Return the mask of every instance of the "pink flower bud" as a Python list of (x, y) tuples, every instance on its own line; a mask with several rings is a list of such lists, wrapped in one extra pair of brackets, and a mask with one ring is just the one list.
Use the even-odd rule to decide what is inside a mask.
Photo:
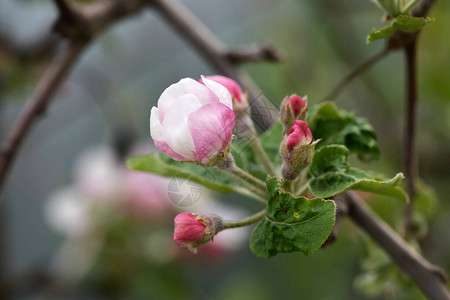
[(196, 253), (196, 247), (197, 247), (211, 240), (214, 236), (222, 228), (223, 220), (219, 216), (213, 215), (198, 215), (190, 213), (179, 213), (174, 220), (175, 229), (174, 236), (174, 240), (181, 248), (187, 248), (194, 253)]
[(243, 100), (244, 94), (241, 88), (237, 82), (230, 78), (224, 76), (218, 75), (214, 75), (212, 76), (206, 76), (199, 80), (199, 82), (203, 84), (203, 78), (214, 81), (222, 85), (228, 90), (232, 97), (234, 101), (241, 103)]
[(289, 97), (287, 97), (282, 101), (280, 114), (281, 120), (286, 130), (291, 127), (295, 120), (305, 120), (308, 110), (307, 100), (307, 96), (304, 96), (303, 99), (299, 96), (294, 94)]
[(313, 139), (312, 133), (308, 126), (306, 122), (300, 120), (296, 120), (292, 126), (287, 136), (286, 142), (286, 146), (288, 150), (288, 151), (292, 151), (295, 147), (303, 145), (308, 145), (312, 143)]
[[(219, 75), (215, 75), (211, 76), (203, 77), (203, 78), (214, 81), (220, 84), (226, 88), (229, 92), (232, 97), (233, 101), (233, 109), (236, 115), (236, 118), (238, 118), (242, 115), (249, 115), (250, 113), (247, 94), (243, 92), (239, 84), (231, 78)], [(200, 79), (199, 82), (203, 84), (203, 79)]]
[(305, 121), (295, 120), (288, 134), (284, 133), (283, 141), (280, 146), (280, 154), (283, 158), (282, 173), (283, 177), (287, 180), (292, 180), (296, 178), (303, 169), (311, 163), (315, 146), (320, 140), (313, 141), (313, 136)]
[(156, 146), (162, 151), (172, 158), (179, 161), (195, 161), (205, 164), (212, 164), (219, 159), (225, 157), (229, 150), (229, 146), (235, 122), (235, 117), (231, 95), (225, 87), (214, 81), (203, 77), (203, 84), (189, 78), (185, 78), (167, 88), (160, 97), (158, 101), (158, 107), (153, 107), (151, 111), (150, 122), (151, 135)]

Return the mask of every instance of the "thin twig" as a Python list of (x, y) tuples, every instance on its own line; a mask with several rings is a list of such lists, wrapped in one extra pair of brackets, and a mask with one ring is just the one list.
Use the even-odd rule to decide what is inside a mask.
[(263, 61), (278, 62), (282, 60), (282, 54), (280, 50), (275, 47), (272, 43), (266, 42), (264, 43), (254, 44), (243, 47), (236, 48), (227, 50), (225, 55), (230, 62), (234, 64), (239, 64), (247, 62), (258, 62)]
[(363, 73), (368, 69), (374, 64), (384, 57), (390, 52), (389, 48), (385, 47), (380, 51), (357, 67), (350, 73), (339, 82), (333, 89), (323, 100), (334, 100), (349, 83), (354, 79)]
[(440, 268), (432, 264), (416, 252), (393, 230), (372, 212), (362, 200), (353, 192), (345, 192), (348, 208), (348, 213), (350, 217), (354, 222), (368, 233), (391, 257), (402, 270), (409, 275), (426, 296), (432, 300), (441, 300), (450, 299), (450, 294), (445, 284), (447, 277), (444, 271)]
[(413, 216), (413, 209), (414, 199), (416, 195), (417, 167), (417, 163), (415, 147), (416, 128), (417, 110), (417, 94), (416, 45), (416, 38), (413, 41), (405, 47), (406, 65), (406, 103), (406, 114), (404, 136), (404, 168), (406, 176), (408, 196), (410, 200), (406, 206), (405, 215), (406, 234), (407, 233), (414, 231)]
[(13, 129), (6, 141), (1, 153), (0, 160), (0, 191), (5, 179), (7, 173), (10, 168), (20, 146), (31, 126), (38, 116), (44, 113), (53, 95), (80, 54), (86, 46), (86, 42), (71, 42), (55, 59), (50, 65), (43, 78), (39, 84), (33, 97), (24, 110), (17, 124)]
[(16, 125), (10, 133), (1, 150), (0, 157), (0, 190), (1, 192), (7, 174), (22, 143), (32, 124), (38, 116), (44, 113), (54, 94), (66, 77), (74, 63), (92, 39), (94, 37), (108, 26), (121, 19), (137, 12), (152, 0), (128, 0), (102, 1), (89, 5), (77, 5), (66, 0), (54, 0), (59, 11), (59, 16), (54, 25), (54, 30), (70, 41), (68, 46), (62, 52), (58, 53), (56, 57), (49, 65), (46, 72), (39, 83), (30, 101), (21, 115)]
[[(391, 52), (391, 51), (403, 48), (414, 41), (418, 33), (418, 32), (413, 33), (409, 33), (401, 31), (397, 31), (390, 37), (386, 41), (385, 47), (380, 51), (357, 67), (349, 74), (338, 83), (337, 86), (322, 100), (334, 100), (340, 93), (351, 81), (371, 67), (375, 63), (377, 62)], [(417, 17), (426, 17), (436, 0), (422, 0), (415, 6), (412, 12), (412, 16)]]

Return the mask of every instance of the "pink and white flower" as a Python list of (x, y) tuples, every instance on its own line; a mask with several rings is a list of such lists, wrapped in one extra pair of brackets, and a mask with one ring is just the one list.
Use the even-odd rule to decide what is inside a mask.
[(235, 122), (232, 99), (230, 94), (224, 86), (216, 82), (203, 77), (203, 84), (189, 78), (185, 78), (167, 88), (160, 97), (158, 101), (158, 107), (153, 107), (151, 111), (150, 122), (151, 135), (155, 144), (159, 149), (172, 158), (179, 161), (195, 161), (206, 164), (218, 155), (226, 154), (232, 136), (232, 132)]

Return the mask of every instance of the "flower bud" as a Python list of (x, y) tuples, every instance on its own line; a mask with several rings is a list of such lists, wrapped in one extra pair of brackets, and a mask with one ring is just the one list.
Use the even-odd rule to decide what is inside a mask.
[(206, 165), (213, 165), (228, 154), (232, 133), (235, 123), (235, 116), (231, 96), (227, 89), (217, 82), (203, 78), (203, 84), (189, 78), (185, 78), (167, 88), (160, 97), (158, 101), (158, 107), (153, 107), (151, 111), (150, 122), (151, 135), (156, 146), (167, 155), (176, 160), (181, 161), (199, 162)]
[(289, 97), (287, 97), (282, 101), (281, 105), (281, 109), (280, 114), (282, 124), (283, 123), (285, 130), (289, 129), (291, 127), (295, 120), (305, 120), (307, 115), (308, 109), (307, 100), (307, 96), (304, 96), (303, 99), (299, 96), (294, 94)]
[(292, 180), (296, 178), (303, 169), (311, 163), (315, 146), (320, 140), (313, 141), (313, 136), (306, 122), (299, 120), (295, 120), (288, 134), (284, 133), (283, 141), (280, 146), (280, 154), (283, 158), (282, 173), (283, 177), (287, 180)]
[(214, 235), (222, 229), (223, 223), (223, 219), (216, 215), (198, 215), (190, 213), (180, 213), (175, 217), (174, 222), (175, 229), (174, 236), (174, 240), (180, 247), (187, 248), (195, 254), (197, 251), (197, 247), (213, 239)]
[(233, 100), (233, 109), (237, 116), (239, 114), (248, 108), (248, 100), (247, 93), (243, 92), (239, 84), (231, 78), (219, 75), (214, 75), (212, 76), (206, 76), (198, 81), (203, 84), (203, 78), (214, 81), (224, 86), (229, 92)]

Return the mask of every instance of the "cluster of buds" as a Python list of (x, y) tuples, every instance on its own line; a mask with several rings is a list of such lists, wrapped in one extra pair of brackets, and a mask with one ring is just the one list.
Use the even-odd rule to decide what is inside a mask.
[(283, 159), (282, 169), (281, 171), (284, 179), (290, 181), (298, 177), (301, 171), (307, 167), (311, 163), (315, 146), (320, 140), (313, 141), (313, 136), (305, 120), (306, 120), (308, 111), (307, 96), (301, 97), (295, 94), (293, 94), (282, 101), (281, 105), (280, 116), (284, 129), (284, 133), (283, 140), (280, 146), (280, 154)]
[[(158, 107), (153, 107), (151, 111), (150, 124), (151, 135), (156, 146), (162, 151), (175, 160), (198, 163), (208, 166), (215, 166), (225, 170), (225, 165), (233, 163), (233, 159), (229, 153), (233, 127), (237, 126), (242, 137), (250, 139), (256, 136), (256, 131), (250, 117), (247, 93), (244, 93), (238, 83), (228, 77), (216, 76), (203, 77), (198, 81), (189, 78), (183, 79), (167, 88), (160, 97), (158, 101)], [(284, 179), (290, 181), (295, 179), (311, 162), (315, 146), (320, 140), (314, 141), (312, 134), (305, 121), (308, 111), (307, 96), (302, 97), (294, 94), (282, 100), (281, 109), (281, 120), (285, 129), (283, 140), (280, 146), (280, 153), (283, 159), (282, 174)], [(224, 220), (216, 215), (198, 215), (190, 213), (180, 213), (174, 220), (175, 229), (174, 240), (180, 247), (187, 248), (195, 253), (197, 247), (213, 239), (216, 234), (224, 228)]]
[(185, 212), (177, 215), (174, 220), (175, 231), (174, 232), (174, 240), (181, 248), (187, 248), (195, 254), (197, 251), (197, 247), (212, 240), (217, 233), (223, 228), (223, 219), (216, 215), (198, 215)]

